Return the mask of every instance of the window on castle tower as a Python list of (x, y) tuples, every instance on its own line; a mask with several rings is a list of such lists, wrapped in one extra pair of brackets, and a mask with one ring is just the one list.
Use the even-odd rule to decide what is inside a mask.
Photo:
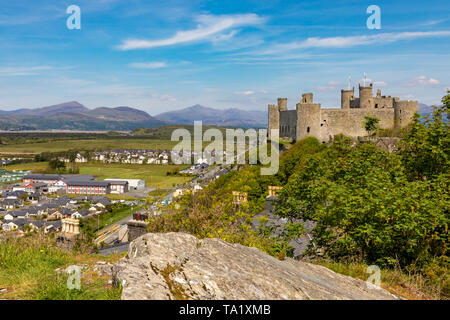
[(310, 131), (310, 127), (307, 127), (307, 133), (311, 132)]

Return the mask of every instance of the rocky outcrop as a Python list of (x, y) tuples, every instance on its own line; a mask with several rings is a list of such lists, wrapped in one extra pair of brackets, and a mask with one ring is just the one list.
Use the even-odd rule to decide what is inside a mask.
[(163, 234), (149, 233), (138, 238), (130, 244), (128, 255), (117, 262), (113, 268), (113, 280), (116, 285), (121, 284), (123, 288), (122, 299), (278, 299), (399, 299), (387, 291), (369, 284), (361, 280), (338, 274), (324, 267), (304, 262), (288, 259), (281, 261), (257, 249), (229, 243), (218, 239), (198, 239), (191, 235), (180, 233), (167, 233)]

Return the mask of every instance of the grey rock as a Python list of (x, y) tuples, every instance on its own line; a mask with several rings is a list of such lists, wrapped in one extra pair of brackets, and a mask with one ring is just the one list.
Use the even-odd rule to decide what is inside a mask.
[(126, 300), (194, 299), (259, 299), (401, 299), (383, 289), (368, 285), (365, 281), (338, 274), (324, 267), (288, 258), (282, 261), (268, 255), (257, 249), (236, 244), (231, 244), (219, 239), (198, 239), (194, 236), (182, 233), (148, 233), (131, 242), (127, 256), (119, 260), (113, 267), (113, 281), (115, 285), (122, 285), (122, 299)]

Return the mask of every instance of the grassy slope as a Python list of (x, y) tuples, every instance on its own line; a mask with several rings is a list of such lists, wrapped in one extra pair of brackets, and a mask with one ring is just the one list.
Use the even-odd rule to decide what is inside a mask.
[(0, 294), (0, 299), (39, 299), (62, 300), (93, 299), (97, 300), (106, 299), (120, 299), (120, 289), (112, 287), (108, 282), (108, 278), (101, 276), (90, 270), (83, 275), (80, 290), (68, 290), (67, 285), (67, 275), (63, 273), (58, 273), (56, 269), (64, 269), (71, 265), (85, 265), (91, 267), (99, 261), (115, 262), (120, 256), (116, 255), (107, 257), (87, 254), (76, 254), (56, 248), (53, 241), (44, 236), (34, 235), (32, 236), (0, 242), (0, 289), (7, 289)]

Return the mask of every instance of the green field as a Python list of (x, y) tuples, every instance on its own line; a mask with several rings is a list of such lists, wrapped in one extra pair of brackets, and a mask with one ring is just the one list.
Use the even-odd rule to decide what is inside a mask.
[[(146, 181), (147, 186), (162, 188), (172, 187), (173, 185), (180, 184), (188, 181), (192, 178), (177, 176), (167, 176), (166, 173), (169, 170), (186, 168), (186, 165), (167, 165), (145, 164), (141, 165), (137, 164), (113, 164), (91, 163), (80, 163), (78, 165), (80, 169), (80, 174), (89, 174), (94, 176), (98, 179), (115, 178), (142, 179)], [(38, 171), (47, 169), (47, 162), (32, 162), (30, 163), (12, 165), (7, 167), (8, 170), (18, 169)]]
[(134, 139), (117, 137), (112, 139), (97, 139), (65, 140), (59, 140), (40, 142), (0, 145), (0, 153), (21, 154), (35, 154), (43, 152), (54, 152), (65, 151), (70, 149), (81, 150), (100, 150), (123, 149), (159, 149), (166, 150), (170, 149), (178, 143), (177, 141), (150, 139)]

